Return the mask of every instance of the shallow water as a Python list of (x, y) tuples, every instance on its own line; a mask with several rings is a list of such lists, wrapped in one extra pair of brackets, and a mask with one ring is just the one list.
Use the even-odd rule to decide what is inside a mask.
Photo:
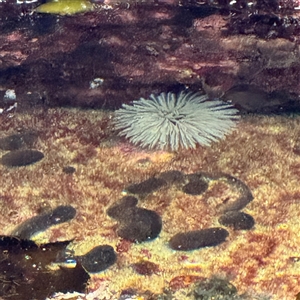
[[(299, 37), (298, 11), (284, 3), (255, 3), (247, 8), (241, 4), (201, 3), (151, 2), (94, 4), (92, 11), (70, 15), (42, 14), (34, 11), (43, 1), (19, 3), (9, 0), (0, 2), (0, 157), (0, 214), (3, 280), (0, 286), (0, 296), (4, 299), (66, 299), (73, 296), (77, 299), (200, 299), (206, 293), (212, 299), (295, 299), (299, 291), (298, 221), (299, 133)], [(144, 148), (119, 135), (114, 122), (114, 111), (125, 103), (165, 92), (177, 94), (183, 90), (207, 94), (211, 100), (219, 98), (234, 106), (241, 116), (236, 128), (207, 146), (197, 145), (195, 149), (161, 150)], [(157, 134), (160, 122), (153, 125), (141, 120), (141, 137), (146, 128), (152, 128), (146, 135)], [(204, 129), (200, 134), (213, 132), (211, 118), (201, 119)], [(219, 113), (217, 130), (225, 126)], [(178, 123), (187, 119), (187, 115), (179, 114)]]

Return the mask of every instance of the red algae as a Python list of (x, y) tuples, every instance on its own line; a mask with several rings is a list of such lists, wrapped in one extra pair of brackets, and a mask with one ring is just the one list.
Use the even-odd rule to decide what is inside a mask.
[[(34, 146), (44, 153), (44, 159), (35, 164), (10, 169), (0, 165), (1, 190), (0, 197), (2, 203), (0, 224), (3, 234), (8, 234), (19, 224), (37, 214), (45, 202), (49, 210), (61, 205), (70, 205), (78, 211), (76, 217), (69, 224), (59, 224), (40, 233), (35, 238), (36, 243), (42, 244), (46, 241), (72, 240), (69, 247), (79, 257), (100, 245), (110, 245), (117, 254), (117, 262), (105, 271), (91, 276), (88, 293), (100, 293), (102, 298), (113, 299), (133, 286), (136, 294), (147, 299), (152, 295), (162, 294), (167, 287), (175, 298), (179, 292), (186, 300), (195, 283), (218, 274), (227, 276), (240, 293), (255, 291), (256, 294), (272, 294), (273, 299), (293, 300), (299, 291), (295, 272), (298, 262), (299, 228), (297, 211), (298, 179), (297, 167), (299, 156), (293, 152), (294, 138), (299, 130), (299, 118), (250, 116), (242, 119), (236, 132), (211, 148), (199, 148), (175, 153), (142, 150), (136, 147), (124, 152), (114, 132), (110, 131), (108, 121), (108, 112), (55, 108), (46, 111), (33, 110), (29, 113), (18, 113), (6, 123), (0, 122), (1, 137), (17, 133), (19, 128), (32, 128), (39, 133)], [(163, 179), (167, 184), (163, 187), (134, 200), (135, 208), (156, 211), (162, 218), (162, 229), (157, 239), (138, 244), (117, 237), (118, 222), (107, 215), (107, 209), (117, 203), (126, 194), (125, 190), (129, 185), (139, 183), (154, 177)], [(177, 233), (219, 226), (218, 219), (223, 213), (217, 210), (218, 206), (237, 201), (245, 191), (246, 186), (255, 198), (243, 208), (243, 213), (250, 214), (255, 220), (255, 226), (249, 231), (227, 229), (229, 233), (225, 243), (212, 247), (183, 252), (175, 252), (168, 247), (168, 240)], [(239, 181), (237, 185), (231, 184), (229, 179), (217, 179), (211, 175), (205, 192), (198, 195), (187, 195), (180, 189), (186, 182), (186, 174), (201, 173), (209, 174), (228, 174)], [(61, 170), (66, 166), (72, 166), (77, 170), (71, 174), (66, 174)], [(133, 271), (133, 264), (146, 261), (152, 264), (138, 264), (139, 272)], [(100, 139), (94, 133), (85, 138), (91, 130), (99, 133)], [(79, 153), (83, 153), (82, 158), (76, 161)], [(77, 124), (88, 128), (81, 130)], [(3, 156), (7, 151), (1, 150)]]

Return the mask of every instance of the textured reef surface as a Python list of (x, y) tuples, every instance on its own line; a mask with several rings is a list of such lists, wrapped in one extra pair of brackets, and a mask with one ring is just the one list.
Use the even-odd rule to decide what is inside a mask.
[[(196, 91), (200, 90), (212, 97), (224, 96), (244, 111), (271, 112), (299, 108), (298, 95), (300, 91), (300, 26), (299, 19), (300, 13), (298, 0), (289, 0), (227, 1), (161, 0), (135, 0), (121, 1), (109, 0), (102, 1), (74, 0), (72, 10), (93, 3), (93, 9), (77, 14), (64, 15), (66, 0), (54, 1), (45, 4), (43, 0), (31, 1), (5, 0), (0, 3), (0, 100), (9, 91), (14, 91), (19, 105), (28, 106), (44, 104), (115, 108), (126, 102), (162, 92), (178, 92), (187, 86)], [(46, 6), (55, 7), (47, 13), (38, 13)]]
[[(299, 213), (300, 139), (300, 5), (298, 0), (219, 1), (171, 0), (62, 0), (54, 1), (0, 0), (0, 298), (7, 300), (31, 299), (132, 300), (222, 300), (252, 299), (293, 300), (300, 299)], [(218, 111), (218, 105), (240, 111), (241, 117), (234, 130), (225, 135), (224, 113), (213, 122), (210, 118), (188, 119), (181, 109), (164, 110), (170, 103), (165, 102), (159, 113), (163, 116), (159, 122), (138, 123), (137, 146), (131, 143), (116, 130), (116, 110), (134, 100), (164, 93), (177, 95), (188, 91), (223, 100), (228, 104), (216, 101), (213, 106)], [(148, 138), (154, 144), (161, 138), (162, 144), (169, 139), (185, 147), (145, 149), (139, 146)], [(183, 127), (177, 136), (172, 129), (164, 137), (156, 130), (164, 128), (166, 119), (175, 131), (179, 124), (197, 122), (197, 129), (188, 137), (193, 126)], [(194, 139), (199, 132), (212, 144), (182, 142)], [(142, 112), (134, 117), (136, 121), (142, 119)]]
[[(9, 299), (23, 299), (31, 288), (40, 288), (41, 294), (35, 293), (36, 299), (43, 299), (46, 291), (49, 299), (146, 299), (295, 299), (299, 291), (299, 188), (299, 140), (300, 116), (244, 116), (235, 131), (224, 140), (207, 147), (171, 152), (147, 150), (134, 146), (120, 138), (111, 128), (111, 113), (107, 111), (58, 108), (34, 109), (29, 112), (15, 112), (11, 118), (2, 118), (0, 129), (2, 145), (0, 156), (4, 157), (9, 153), (33, 149), (43, 154), (43, 159), (24, 165), (0, 165), (1, 246), (7, 253), (1, 264), (11, 260), (13, 266), (5, 273), (22, 270), (23, 277), (6, 277), (0, 289), (12, 292)], [(59, 285), (61, 276), (76, 277), (78, 281), (66, 281), (67, 286)], [(52, 282), (51, 289), (42, 286), (47, 280)], [(32, 273), (33, 264), (41, 267)], [(15, 259), (21, 262), (14, 266)], [(11, 142), (15, 147), (7, 147)], [(36, 280), (40, 275), (43, 281)], [(24, 142), (19, 141), (24, 135)]]

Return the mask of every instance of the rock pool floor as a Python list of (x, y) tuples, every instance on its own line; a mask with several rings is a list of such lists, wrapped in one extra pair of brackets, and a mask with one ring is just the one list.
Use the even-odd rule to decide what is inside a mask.
[[(123, 291), (134, 289), (141, 299), (160, 299), (155, 296), (168, 290), (174, 299), (194, 299), (191, 293), (194, 281), (215, 276), (228, 279), (237, 289), (239, 294), (269, 296), (273, 299), (295, 299), (300, 290), (299, 284), (300, 276), (300, 224), (299, 220), (300, 204), (300, 116), (247, 116), (242, 118), (235, 131), (224, 140), (207, 147), (200, 147), (195, 150), (185, 150), (174, 153), (143, 150), (117, 138), (110, 123), (112, 113), (103, 111), (60, 108), (44, 110), (33, 110), (27, 113), (17, 113), (11, 118), (2, 118), (0, 126), (0, 138), (25, 131), (36, 133), (38, 137), (32, 147), (42, 152), (45, 158), (31, 165), (12, 168), (0, 165), (0, 226), (2, 235), (9, 235), (17, 225), (47, 208), (54, 208), (60, 205), (70, 205), (77, 209), (77, 215), (72, 221), (55, 226), (37, 235), (34, 239), (37, 243), (53, 242), (74, 239), (69, 248), (75, 251), (76, 255), (82, 255), (94, 247), (103, 244), (112, 245), (118, 256), (116, 263), (107, 270), (97, 274), (92, 274), (87, 293), (94, 295), (98, 294), (97, 299), (117, 299)], [(206, 192), (200, 195), (189, 195), (174, 187), (160, 189), (139, 199), (139, 207), (156, 211), (163, 219), (162, 230), (158, 238), (151, 241), (135, 244), (117, 237), (117, 222), (106, 214), (106, 210), (125, 195), (124, 188), (169, 170), (179, 170), (186, 174), (201, 172), (230, 174), (246, 183), (255, 198), (242, 210), (255, 218), (255, 226), (250, 230), (229, 230), (229, 237), (220, 245), (187, 252), (173, 250), (167, 245), (170, 238), (178, 232), (219, 226), (215, 208), (217, 203), (236, 197), (236, 193), (221, 184), (211, 185)], [(74, 167), (76, 172), (66, 172), (66, 167)], [(0, 156), (8, 152), (0, 149)]]

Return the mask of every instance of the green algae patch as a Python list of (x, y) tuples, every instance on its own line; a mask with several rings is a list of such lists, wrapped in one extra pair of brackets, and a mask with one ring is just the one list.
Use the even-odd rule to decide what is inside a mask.
[(82, 0), (57, 0), (55, 1), (48, 2), (46, 3), (41, 5), (36, 8), (36, 12), (43, 13), (57, 14), (64, 15), (71, 15), (84, 12), (93, 10), (93, 4), (88, 1)]

